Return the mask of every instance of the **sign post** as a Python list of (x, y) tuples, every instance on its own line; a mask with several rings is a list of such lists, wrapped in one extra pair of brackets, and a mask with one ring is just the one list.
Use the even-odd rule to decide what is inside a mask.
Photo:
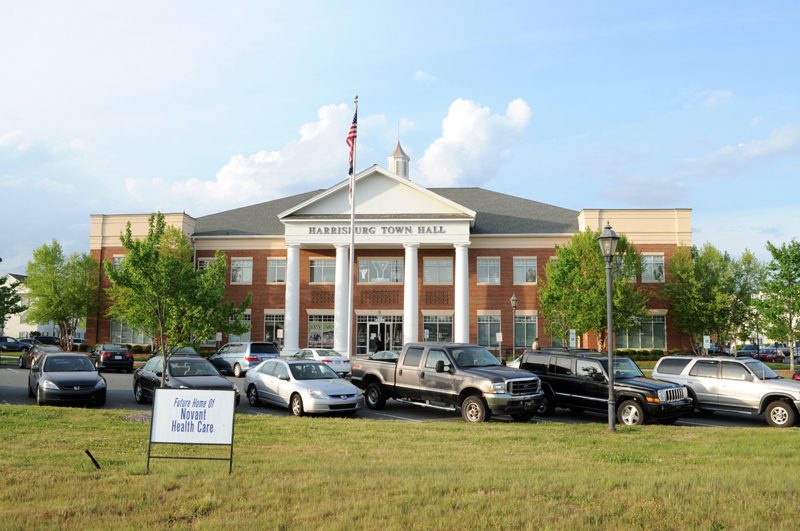
[(576, 348), (576, 330), (574, 329), (570, 329), (569, 332), (569, 347), (572, 348)]
[[(147, 472), (150, 473), (150, 459), (193, 459), (229, 461), (229, 475), (232, 471), (235, 394), (234, 390), (214, 390), (157, 388), (154, 395), (150, 437), (148, 448)], [(187, 457), (152, 455), (153, 444), (174, 444), (230, 446), (230, 457)]]

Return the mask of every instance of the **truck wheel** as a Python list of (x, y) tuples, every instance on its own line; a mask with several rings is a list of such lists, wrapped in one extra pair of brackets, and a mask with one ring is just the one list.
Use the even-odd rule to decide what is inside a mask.
[(784, 402), (779, 400), (777, 400), (768, 405), (765, 411), (765, 415), (768, 425), (775, 427), (789, 427), (794, 425), (795, 421), (795, 413), (791, 406)]
[(528, 423), (534, 416), (536, 412), (518, 412), (516, 413), (512, 413), (511, 416), (514, 421)]
[(382, 409), (385, 405), (386, 399), (379, 383), (373, 382), (368, 384), (366, 389), (365, 396), (366, 405), (371, 409)]
[(553, 397), (550, 391), (546, 390), (543, 397), (542, 401), (535, 411), (536, 415), (547, 417), (551, 416), (555, 408), (554, 403)]
[(619, 422), (628, 425), (640, 425), (644, 423), (644, 412), (641, 406), (635, 400), (627, 400), (620, 405), (617, 411), (617, 417)]
[(488, 421), (491, 414), (486, 405), (480, 397), (475, 395), (471, 395), (464, 400), (461, 406), (462, 416), (465, 421), (473, 423)]

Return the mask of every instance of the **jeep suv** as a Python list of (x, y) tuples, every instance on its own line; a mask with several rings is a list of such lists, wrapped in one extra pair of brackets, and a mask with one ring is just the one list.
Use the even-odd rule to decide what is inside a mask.
[(787, 427), (795, 424), (800, 403), (800, 382), (782, 378), (760, 361), (750, 358), (692, 357), (670, 356), (659, 359), (653, 371), (652, 376), (687, 386), (697, 408), (703, 411), (724, 411), (755, 415), (763, 415), (770, 426), (779, 427)]
[[(543, 416), (551, 415), (555, 407), (566, 407), (575, 412), (590, 410), (601, 412), (608, 412), (608, 359), (588, 351), (579, 353), (556, 349), (545, 351), (528, 351), (524, 353), (519, 368), (533, 372), (540, 377), (545, 395), (544, 403), (536, 411)], [(617, 356), (614, 360), (614, 391), (618, 422), (629, 425), (636, 425), (651, 421), (667, 424), (674, 423), (679, 417), (693, 412), (693, 405), (685, 386), (646, 377), (632, 360)]]

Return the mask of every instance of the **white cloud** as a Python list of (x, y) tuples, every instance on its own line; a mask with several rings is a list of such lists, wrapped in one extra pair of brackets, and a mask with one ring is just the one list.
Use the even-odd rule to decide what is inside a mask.
[(788, 125), (773, 131), (769, 137), (735, 145), (726, 146), (701, 158), (685, 160), (681, 173), (703, 177), (714, 177), (736, 173), (757, 164), (792, 153), (800, 151), (800, 126), (794, 125)]
[[(147, 198), (152, 203), (152, 197), (159, 197), (175, 208), (184, 209), (188, 203), (192, 205), (194, 215), (201, 211), (220, 210), (220, 205), (229, 208), (285, 196), (315, 188), (328, 186), (346, 176), (347, 154), (345, 138), (348, 125), (352, 119), (352, 109), (343, 104), (322, 106), (318, 112), (318, 120), (302, 125), (298, 132), (299, 137), (277, 150), (264, 150), (249, 155), (239, 154), (232, 157), (227, 164), (218, 171), (214, 179), (206, 180), (194, 178), (185, 181), (173, 182), (157, 179), (147, 181), (132, 179), (126, 181), (127, 191), (138, 198)], [(369, 116), (359, 120), (360, 131), (383, 124), (386, 120), (381, 116)]]
[(762, 121), (763, 120), (763, 116), (761, 115), (757, 115), (752, 118), (749, 122), (749, 126), (751, 127), (755, 127), (759, 125)]
[(437, 81), (437, 78), (433, 75), (423, 71), (419, 70), (415, 72), (413, 76), (415, 81), (419, 83), (431, 83)]
[(31, 140), (26, 137), (20, 130), (15, 130), (4, 134), (0, 135), (0, 148), (9, 149), (16, 151), (25, 151), (31, 147)]
[(702, 103), (705, 108), (716, 108), (729, 102), (733, 97), (733, 93), (730, 91), (717, 90), (715, 91), (707, 91), (701, 92), (698, 96), (698, 98)]
[(508, 146), (523, 133), (531, 118), (531, 109), (523, 99), (516, 99), (510, 102), (504, 115), (492, 114), (490, 109), (469, 100), (457, 99), (451, 105), (442, 125), (442, 135), (427, 148), (417, 165), (417, 171), (423, 184), (437, 186), (470, 185), (480, 185), (489, 181), (496, 176), (498, 168), (510, 154)]

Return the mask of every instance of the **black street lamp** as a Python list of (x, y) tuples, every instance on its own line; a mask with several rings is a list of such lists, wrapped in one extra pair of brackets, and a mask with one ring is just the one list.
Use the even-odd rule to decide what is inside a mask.
[(601, 235), (597, 238), (605, 261), (606, 277), (606, 287), (607, 295), (606, 299), (607, 313), (607, 339), (609, 392), (608, 401), (608, 416), (609, 430), (612, 432), (616, 431), (615, 423), (616, 419), (616, 413), (614, 389), (613, 341), (612, 343), (613, 327), (612, 280), (612, 261), (615, 255), (617, 244), (620, 238), (613, 230), (608, 221)]
[(516, 321), (515, 316), (518, 300), (518, 299), (515, 293), (511, 296), (510, 300), (512, 311), (512, 353), (511, 360), (516, 359), (516, 341), (515, 337), (516, 327)]

